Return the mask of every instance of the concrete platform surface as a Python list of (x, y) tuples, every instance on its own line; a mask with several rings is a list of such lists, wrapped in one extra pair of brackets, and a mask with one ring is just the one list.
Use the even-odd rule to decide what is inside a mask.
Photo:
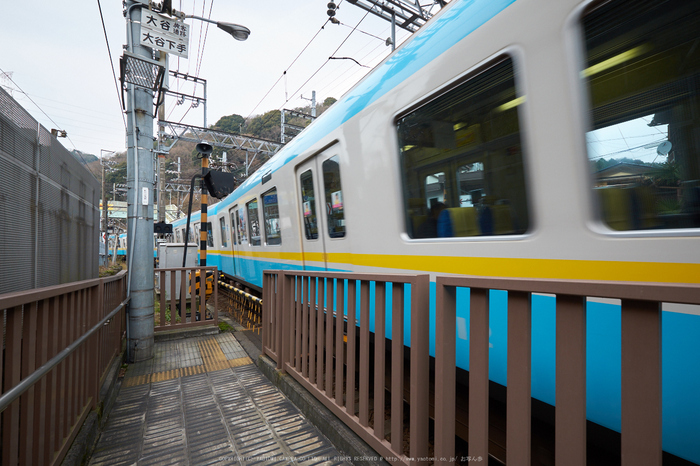
[(274, 464), (331, 465), (351, 464), (348, 457), (341, 455), (335, 448), (260, 371), (231, 332), (179, 340), (155, 342), (155, 358), (128, 367), (117, 399), (90, 461), (89, 465), (192, 465), (223, 464), (241, 465)]

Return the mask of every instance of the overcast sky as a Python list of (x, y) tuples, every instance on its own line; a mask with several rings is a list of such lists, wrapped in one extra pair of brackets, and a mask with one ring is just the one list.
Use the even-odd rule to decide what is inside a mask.
[[(244, 25), (252, 31), (246, 42), (237, 41), (213, 25), (190, 19), (190, 54), (188, 59), (171, 59), (170, 69), (207, 79), (207, 123), (211, 125), (224, 115), (236, 113), (245, 117), (280, 108), (292, 108), (308, 105), (311, 91), (315, 89), (318, 103), (330, 96), (338, 98), (370, 70), (349, 60), (328, 60), (329, 56), (350, 57), (367, 66), (375, 66), (391, 51), (383, 42), (390, 34), (390, 24), (346, 2), (336, 0), (339, 6), (337, 16), (344, 25), (327, 24), (326, 1), (310, 0), (173, 0), (173, 7), (186, 13)], [(125, 127), (101, 21), (98, 0), (70, 1), (23, 0), (19, 1), (2, 0), (0, 72), (11, 73), (13, 82), (0, 80), (1, 84), (47, 129), (55, 128), (67, 131), (69, 138), (60, 140), (68, 150), (75, 149), (100, 156), (100, 150), (125, 151)], [(119, 76), (119, 61), (126, 38), (126, 23), (122, 13), (122, 2), (115, 0), (100, 0), (115, 73)], [(177, 105), (171, 97), (166, 103), (167, 120), (179, 121), (185, 115), (183, 122), (203, 126), (203, 106), (189, 109), (189, 104)], [(402, 42), (409, 34), (397, 28), (397, 42)], [(318, 32), (317, 37), (291, 67), (293, 61)], [(194, 90), (190, 85), (179, 90), (190, 95)], [(348, 36), (361, 19), (358, 30)]]

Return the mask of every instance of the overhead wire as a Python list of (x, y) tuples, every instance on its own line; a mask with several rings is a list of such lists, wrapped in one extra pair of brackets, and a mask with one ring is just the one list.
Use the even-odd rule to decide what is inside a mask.
[(122, 111), (122, 105), (120, 89), (116, 76), (116, 73), (114, 67), (114, 63), (112, 57), (107, 33), (102, 10), (100, 0), (97, 0), (98, 7), (102, 26), (105, 39), (111, 68), (117, 95), (119, 105), (120, 113), (122, 117), (125, 129), (125, 131), (128, 131), (127, 126), (125, 115)]
[[(206, 24), (206, 29), (204, 29), (204, 39), (202, 42), (202, 27), (200, 27), (200, 40), (198, 48), (197, 58), (196, 59), (197, 63), (195, 71), (195, 77), (199, 77), (200, 70), (207, 38), (208, 34), (209, 23)], [(190, 105), (178, 122), (178, 124), (182, 122), (189, 112), (195, 106)], [(206, 18), (211, 18), (213, 7), (213, 0), (210, 3), (210, 7), (209, 14)], [(206, 5), (206, 0), (204, 0), (202, 8), (202, 15), (204, 18), (204, 13)], [(193, 95), (195, 95), (198, 82), (194, 81), (194, 86)]]
[(282, 74), (257, 104), (246, 118), (246, 121), (252, 115), (254, 111), (258, 108), (271, 92), (284, 77), (285, 81), (285, 95), (286, 93), (286, 74), (289, 70), (304, 52), (316, 38), (325, 27), (331, 19), (327, 19), (312, 38), (308, 42), (294, 59), (287, 67)]
[[(18, 91), (26, 96), (36, 107), (42, 113), (56, 126), (60, 128), (61, 126), (52, 119), (23, 89), (12, 79), (10, 75), (0, 68), (0, 73), (4, 74), (7, 79), (15, 85)], [(69, 136), (66, 135), (67, 140), (70, 142), (75, 152), (77, 152), (84, 164), (93, 175), (97, 178), (95, 174), (89, 167), (81, 152), (77, 148)]]
[[(330, 62), (330, 57), (296, 90), (292, 95), (292, 98), (319, 72)], [(368, 10), (363, 17), (359, 21), (355, 27), (346, 37), (330, 56), (335, 55), (338, 51), (345, 43), (357, 28), (362, 23), (369, 13)], [(289, 100), (289, 99), (284, 103), (277, 109), (281, 109)]]

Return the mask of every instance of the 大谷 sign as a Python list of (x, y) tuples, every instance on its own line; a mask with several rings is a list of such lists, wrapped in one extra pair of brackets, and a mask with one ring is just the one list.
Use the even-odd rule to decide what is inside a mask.
[(179, 56), (179, 57), (188, 58), (189, 26), (183, 22), (158, 14), (147, 9), (142, 9), (141, 24), (140, 44), (161, 51)]

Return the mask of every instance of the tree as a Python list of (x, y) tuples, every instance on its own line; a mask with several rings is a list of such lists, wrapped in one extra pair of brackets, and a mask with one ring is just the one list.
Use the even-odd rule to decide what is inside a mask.
[(240, 133), (243, 126), (245, 126), (245, 119), (241, 115), (235, 114), (222, 117), (212, 126), (212, 129), (223, 131), (231, 133)]
[(276, 141), (280, 138), (281, 112), (278, 110), (273, 110), (254, 117), (248, 121), (247, 127), (247, 133), (253, 136)]
[(323, 102), (323, 107), (325, 107), (327, 108), (334, 104), (337, 100), (336, 98), (332, 97), (327, 97)]

